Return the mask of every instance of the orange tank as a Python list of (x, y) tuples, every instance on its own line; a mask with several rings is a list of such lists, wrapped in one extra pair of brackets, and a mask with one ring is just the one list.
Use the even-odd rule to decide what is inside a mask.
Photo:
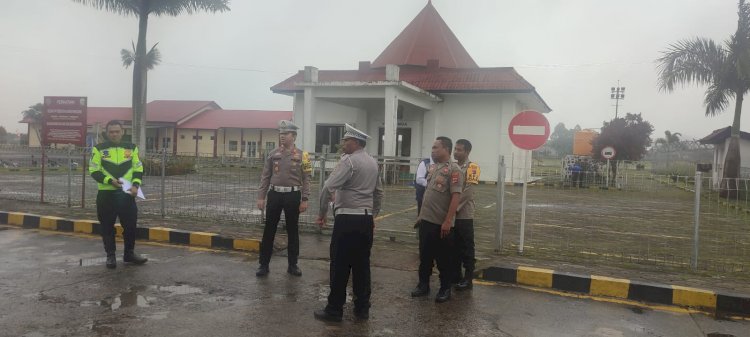
[(578, 131), (574, 134), (573, 145), (573, 154), (581, 156), (591, 156), (593, 147), (592, 144), (593, 139), (599, 134), (595, 131), (591, 130), (582, 130)]

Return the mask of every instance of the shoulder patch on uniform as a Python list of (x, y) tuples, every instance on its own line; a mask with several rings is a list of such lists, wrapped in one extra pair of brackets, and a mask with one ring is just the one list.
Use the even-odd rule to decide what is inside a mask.
[(479, 182), (479, 178), (481, 170), (478, 164), (471, 162), (468, 167), (466, 175), (466, 183), (474, 184), (478, 184)]
[(303, 172), (308, 173), (312, 172), (312, 164), (309, 158), (309, 153), (305, 151), (303, 151), (302, 158), (302, 164), (301, 166), (303, 170)]
[(455, 171), (451, 173), (451, 184), (456, 184), (459, 182), (460, 176), (460, 172), (457, 172)]

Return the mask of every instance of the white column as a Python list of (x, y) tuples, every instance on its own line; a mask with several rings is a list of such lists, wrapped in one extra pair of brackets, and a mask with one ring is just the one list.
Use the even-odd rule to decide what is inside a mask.
[(383, 145), (384, 143), (383, 156), (395, 156), (396, 152), (397, 141), (396, 137), (397, 131), (397, 111), (398, 101), (397, 90), (393, 87), (385, 87), (384, 128), (384, 138)]
[(303, 130), (302, 135), (301, 144), (298, 144), (304, 151), (313, 152), (315, 151), (316, 123), (314, 90), (310, 87), (306, 87), (304, 90), (304, 97), (303, 118), (302, 125), (298, 126)]

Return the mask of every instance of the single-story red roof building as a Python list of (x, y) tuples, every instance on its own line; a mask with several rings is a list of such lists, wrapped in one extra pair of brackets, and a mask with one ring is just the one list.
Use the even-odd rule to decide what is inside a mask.
[[(207, 101), (156, 100), (147, 104), (147, 132), (146, 143), (147, 151), (157, 151), (166, 149), (174, 154), (197, 156), (231, 156), (253, 158), (262, 158), (264, 153), (278, 146), (277, 122), (282, 119), (292, 119), (292, 111), (250, 110), (224, 110), (216, 102)], [(101, 136), (108, 121), (118, 120), (124, 123), (126, 138), (131, 132), (132, 109), (128, 107), (87, 107), (88, 141), (89, 146), (103, 140)], [(25, 119), (20, 122), (29, 124), (29, 146), (39, 146), (40, 123)]]
[[(432, 5), (428, 3), (391, 43), (372, 62), (363, 60), (355, 70), (322, 70), (309, 66), (271, 87), (272, 92), (293, 97), (293, 120), (300, 128), (297, 144), (306, 151), (315, 152), (335, 151), (345, 123), (351, 124), (373, 137), (365, 149), (374, 155), (423, 158), (429, 156), (433, 140), (439, 136), (448, 136), (454, 140), (465, 138), (473, 142), (472, 160), (482, 165), (482, 180), (498, 181), (497, 161), (500, 154), (520, 165), (530, 154), (511, 145), (507, 130), (510, 120), (522, 110), (534, 110), (545, 113), (552, 111), (533, 86), (511, 67), (479, 67)], [(505, 180), (520, 180), (524, 170), (510, 170)]]

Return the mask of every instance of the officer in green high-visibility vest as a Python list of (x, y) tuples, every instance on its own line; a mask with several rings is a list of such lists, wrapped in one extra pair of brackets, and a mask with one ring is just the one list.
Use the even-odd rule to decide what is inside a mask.
[[(107, 258), (106, 267), (111, 269), (116, 268), (115, 222), (118, 216), (123, 229), (124, 247), (123, 261), (138, 264), (144, 264), (148, 259), (139, 255), (134, 252), (136, 234), (137, 208), (135, 198), (142, 181), (143, 171), (143, 165), (138, 156), (138, 149), (134, 144), (122, 142), (123, 130), (122, 124), (118, 121), (110, 121), (105, 128), (109, 140), (99, 144), (92, 148), (92, 155), (89, 166), (89, 173), (98, 182), (97, 207), (97, 213), (101, 228), (101, 233)], [(126, 192), (122, 186), (126, 181), (131, 183), (132, 187)]]

